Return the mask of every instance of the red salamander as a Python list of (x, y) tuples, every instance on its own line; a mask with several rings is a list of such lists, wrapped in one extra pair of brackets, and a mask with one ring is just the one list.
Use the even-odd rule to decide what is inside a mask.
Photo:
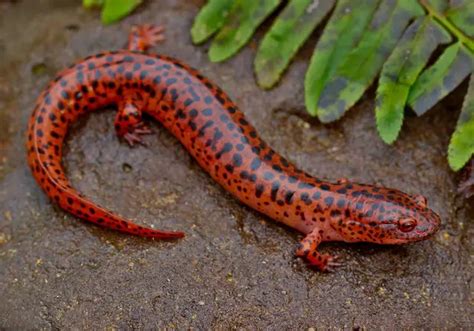
[(427, 200), (422, 196), (409, 195), (398, 190), (340, 180), (334, 183), (326, 182), (306, 174), (270, 148), (258, 135), (254, 127), (245, 119), (244, 115), (223, 91), (194, 69), (170, 57), (159, 55), (148, 55), (143, 52), (162, 38), (161, 29), (151, 26), (135, 27), (129, 38), (128, 50), (112, 51), (90, 56), (62, 71), (40, 95), (29, 122), (27, 144), (29, 165), (36, 180), (49, 197), (63, 209), (84, 220), (112, 229), (139, 236), (162, 239), (182, 238), (183, 232), (167, 232), (142, 227), (92, 202), (71, 187), (61, 164), (63, 142), (69, 127), (81, 116), (114, 104), (118, 110), (114, 124), (118, 136), (132, 145), (141, 142), (140, 135), (150, 132), (141, 119), (144, 112), (161, 122), (184, 146), (204, 170), (226, 190), (242, 202), (260, 212), (301, 232), (305, 235), (296, 251), (296, 255), (305, 258), (309, 264), (321, 270), (330, 271), (341, 264), (332, 255), (318, 253), (317, 248), (320, 243), (329, 241), (368, 242), (383, 244), (402, 244), (426, 239), (438, 230), (440, 223), (440, 217), (427, 207)]

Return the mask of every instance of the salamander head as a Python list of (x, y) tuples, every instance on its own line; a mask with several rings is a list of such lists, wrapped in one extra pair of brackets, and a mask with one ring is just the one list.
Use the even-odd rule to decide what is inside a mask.
[(406, 194), (400, 191), (391, 189), (377, 188), (375, 192), (370, 192), (371, 187), (367, 186), (368, 189), (364, 189), (355, 194), (352, 191), (352, 198), (348, 204), (350, 217), (336, 222), (332, 222), (333, 227), (342, 237), (344, 241), (355, 242), (360, 241), (377, 243), (382, 244), (402, 244), (426, 239), (435, 233), (438, 229), (440, 225), (440, 217), (428, 207), (426, 198), (422, 196), (414, 196)]

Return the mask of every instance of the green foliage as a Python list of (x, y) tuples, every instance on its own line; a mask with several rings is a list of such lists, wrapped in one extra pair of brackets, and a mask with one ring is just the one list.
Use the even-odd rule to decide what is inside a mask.
[(235, 0), (232, 6), (225, 22), (221, 29), (214, 39), (209, 50), (209, 57), (212, 62), (219, 62), (227, 59), (233, 55), (243, 46), (247, 43), (259, 25), (263, 22), (265, 18), (273, 12), (279, 4), (281, 0)]
[(210, 0), (201, 10), (196, 17), (194, 21), (191, 31), (192, 41), (197, 44), (202, 43), (219, 29), (222, 27), (225, 22), (230, 10), (232, 6), (233, 0)]
[[(264, 88), (270, 88), (275, 85), (292, 58), (314, 29), (322, 20), (334, 6), (335, 0), (327, 0), (321, 3), (315, 8), (313, 4), (313, 0), (303, 0), (299, 1), (291, 1), (286, 6), (262, 41), (255, 59), (255, 71), (258, 84)], [(293, 31), (299, 31), (294, 35)]]
[(393, 143), (397, 137), (402, 125), (405, 105), (407, 101), (411, 86), (412, 86), (430, 58), (431, 54), (440, 44), (451, 42), (451, 36), (429, 16), (423, 16), (414, 21), (407, 29), (397, 46), (383, 66), (378, 85), (376, 103), (376, 115), (377, 127), (380, 135), (385, 142), (389, 144)]
[(467, 34), (470, 38), (474, 38), (474, 1), (470, 0), (458, 0), (455, 5), (448, 9), (445, 14), (448, 20), (450, 21), (461, 30)]
[(378, 0), (369, 0), (356, 3), (352, 0), (339, 0), (335, 9), (319, 40), (315, 51), (311, 59), (309, 67), (305, 77), (305, 96), (306, 106), (309, 113), (314, 116), (318, 114), (318, 104), (320, 95), (329, 78), (333, 76), (336, 70), (351, 50), (359, 40), (364, 30), (378, 5)]
[(414, 0), (399, 0), (397, 1), (382, 1), (374, 15), (372, 20), (355, 49), (348, 54), (346, 58), (326, 85), (321, 94), (318, 105), (318, 117), (324, 124), (338, 119), (357, 102), (376, 77), (387, 58), (389, 56), (410, 20), (424, 13)]
[(451, 167), (454, 171), (461, 169), (469, 160), (474, 154), (474, 75), (471, 75), (468, 91), (464, 101), (460, 117), (459, 118), (455, 132), (452, 136), (448, 150), (448, 160)]
[(422, 115), (453, 90), (471, 73), (473, 64), (473, 57), (462, 44), (461, 42), (456, 42), (444, 50), (444, 51), (434, 64), (424, 70), (412, 87), (408, 99), (408, 103), (411, 107), (418, 115)]
[(115, 22), (121, 19), (131, 13), (137, 6), (141, 4), (142, 0), (83, 0), (83, 6), (87, 8), (95, 7), (99, 7), (103, 6), (101, 16), (102, 23), (106, 24), (110, 24)]
[(85, 8), (100, 7), (103, 5), (104, 1), (105, 0), (83, 0), (83, 5)]
[[(305, 101), (308, 112), (325, 123), (337, 120), (359, 100), (378, 75), (376, 103), (376, 118), (379, 134), (386, 143), (393, 143), (399, 135), (403, 122), (405, 109), (408, 104), (418, 115), (422, 115), (458, 86), (473, 71), (474, 55), (474, 2), (470, 0), (337, 0), (333, 10), (314, 51), (305, 78)], [(334, 0), (289, 0), (261, 42), (254, 63), (257, 81), (262, 88), (270, 88), (276, 84), (298, 50), (334, 6)], [(274, 11), (281, 1), (275, 0), (210, 0), (196, 18), (192, 31), (193, 41), (201, 42), (217, 32), (209, 51), (210, 61), (222, 61), (234, 55), (250, 38), (262, 21)], [(473, 155), (474, 130), (472, 86), (472, 79), (469, 92), (449, 148), (449, 164), (455, 170), (460, 169)], [(432, 60), (434, 52), (441, 48), (440, 55)]]

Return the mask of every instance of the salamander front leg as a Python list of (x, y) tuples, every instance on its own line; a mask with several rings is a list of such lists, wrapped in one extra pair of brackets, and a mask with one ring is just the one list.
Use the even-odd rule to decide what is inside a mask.
[(114, 124), (115, 129), (118, 137), (122, 137), (130, 146), (134, 146), (136, 144), (140, 144), (145, 145), (141, 137), (142, 135), (151, 134), (152, 132), (142, 121), (142, 113), (136, 103), (131, 100), (127, 100), (120, 105)]
[(165, 39), (164, 34), (163, 36), (164, 28), (161, 26), (156, 26), (148, 24), (143, 25), (138, 25), (133, 27), (129, 37), (127, 48), (134, 51), (140, 51), (144, 52), (149, 48), (156, 45)]
[(317, 250), (318, 245), (321, 243), (322, 239), (319, 233), (319, 229), (316, 228), (301, 241), (298, 247), (296, 252), (296, 256), (305, 258), (309, 264), (317, 268), (322, 271), (332, 272), (337, 267), (341, 266), (342, 263), (337, 262), (338, 256), (332, 256), (328, 254), (320, 254)]

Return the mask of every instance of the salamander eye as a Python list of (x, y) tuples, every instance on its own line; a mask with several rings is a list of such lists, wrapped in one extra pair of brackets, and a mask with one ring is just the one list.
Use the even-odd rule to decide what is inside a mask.
[(398, 227), (400, 231), (405, 232), (409, 232), (413, 230), (416, 226), (417, 225), (417, 221), (415, 219), (409, 218), (405, 218), (407, 219), (402, 219), (398, 221)]

